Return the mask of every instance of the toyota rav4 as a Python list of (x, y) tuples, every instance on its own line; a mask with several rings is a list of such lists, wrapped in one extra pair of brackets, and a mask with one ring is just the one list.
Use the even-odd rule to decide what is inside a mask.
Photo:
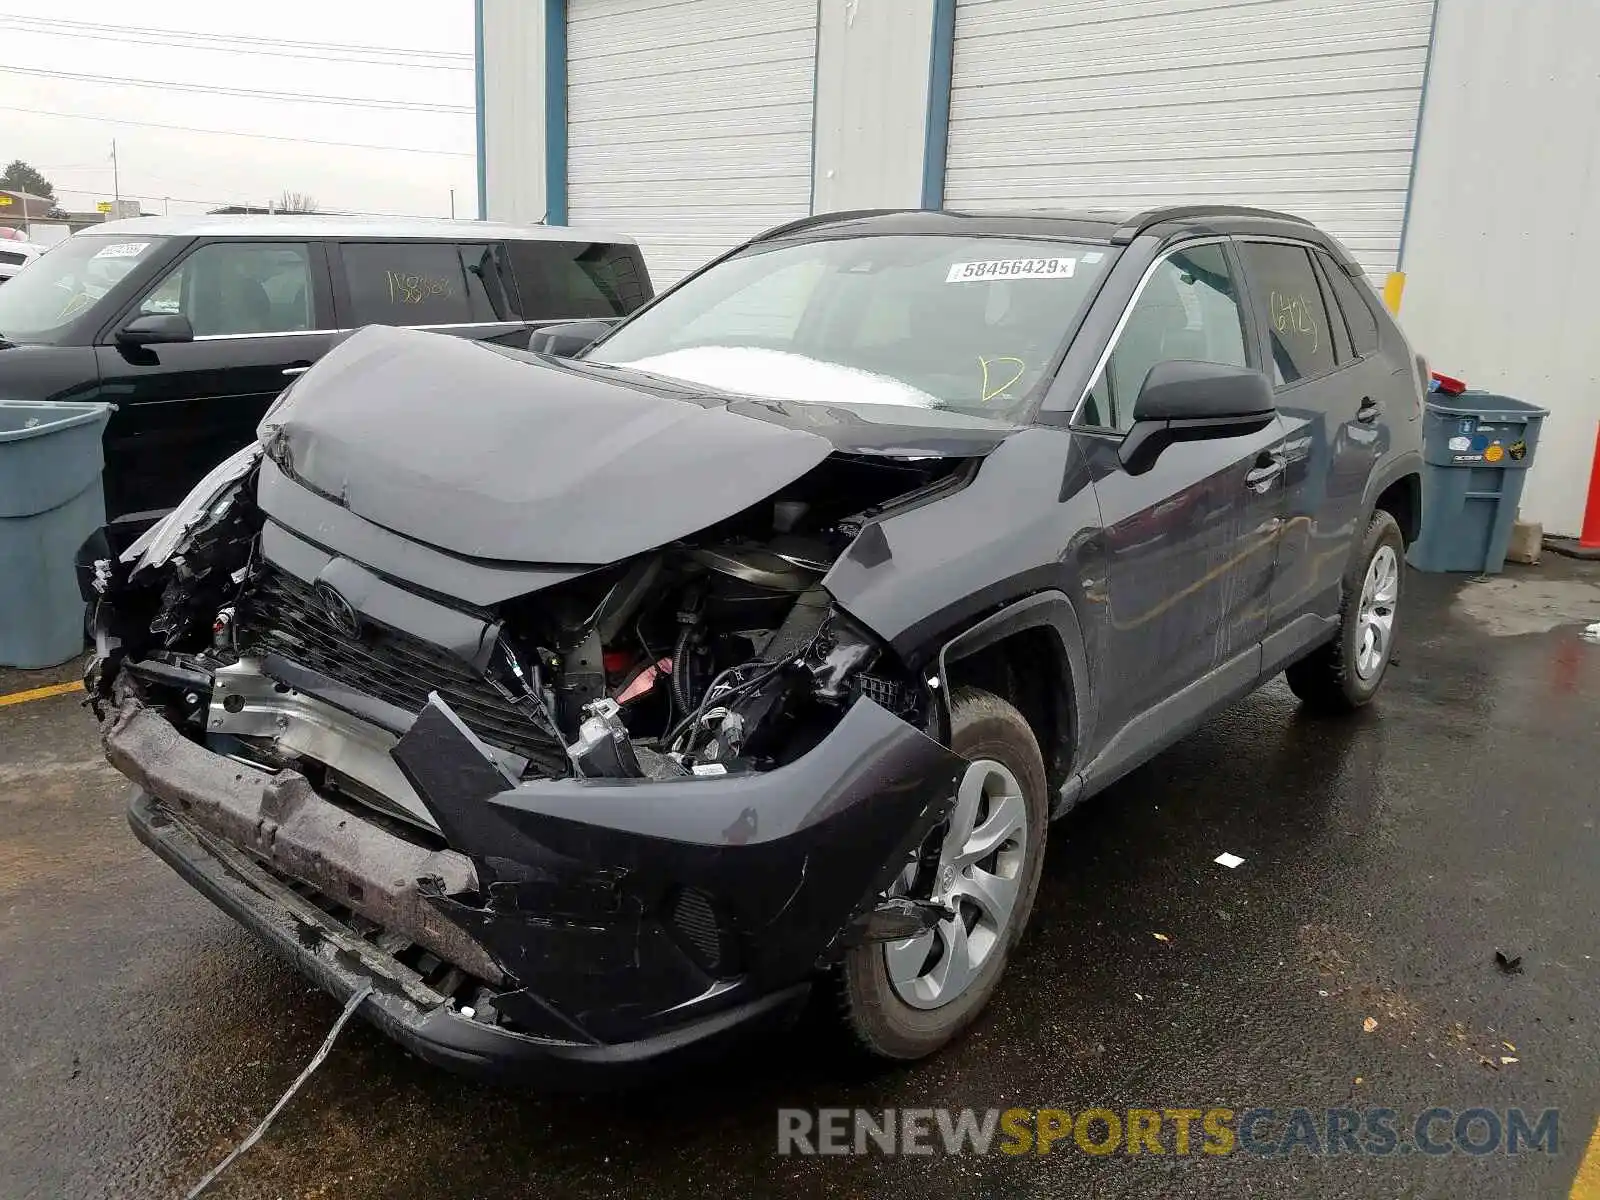
[(1405, 547), (1421, 522), (1419, 419), (1427, 373), (1346, 250), (1306, 221), (1258, 210), (1206, 207), (1108, 214), (852, 213), (798, 220), (737, 247), (612, 328), (569, 326), (535, 338), (546, 354), (378, 325), (354, 334), (293, 383), (242, 450), (123, 554), (83, 563), (98, 645), (87, 676), (110, 761), (131, 779), (133, 831), (195, 887), (341, 999), (371, 986), (361, 1012), (424, 1059), (461, 1071), (583, 1086), (665, 1065), (788, 1020), (817, 989), (833, 992), (849, 1032), (875, 1055), (912, 1060), (944, 1046), (989, 1003), (1033, 906), (1050, 822), (1280, 671), (1305, 706), (1332, 713), (1366, 704), (1381, 685), (1394, 643)]

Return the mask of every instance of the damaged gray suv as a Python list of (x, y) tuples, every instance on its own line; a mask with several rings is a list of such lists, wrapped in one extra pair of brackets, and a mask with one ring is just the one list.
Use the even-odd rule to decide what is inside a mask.
[(1418, 422), (1427, 373), (1340, 244), (1305, 222), (1259, 210), (1185, 207), (1139, 215), (863, 213), (807, 218), (741, 245), (616, 326), (547, 332), (541, 354), (385, 326), (360, 330), (297, 380), (263, 419), (256, 444), (227, 461), (122, 556), (85, 564), (98, 646), (87, 677), (110, 760), (135, 783), (129, 814), (135, 834), (199, 890), (341, 999), (371, 986), (361, 1012), (423, 1059), (469, 1073), (585, 1087), (665, 1066), (789, 1020), (819, 988), (832, 992), (854, 1038), (877, 1056), (911, 1060), (941, 1048), (986, 1006), (1033, 907), (1050, 822), (1281, 670), (1303, 703), (1328, 712), (1364, 705), (1381, 685), (1395, 636), (1403, 553), (1422, 521)]

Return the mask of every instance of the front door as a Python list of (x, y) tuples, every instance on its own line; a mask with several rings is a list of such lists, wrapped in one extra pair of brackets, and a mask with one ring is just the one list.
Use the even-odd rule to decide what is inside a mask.
[[(1100, 729), (1111, 739), (1116, 731), (1225, 667), (1253, 678), (1250, 657), (1262, 637), (1282, 498), (1281, 429), (1276, 420), (1257, 432), (1168, 445), (1148, 470), (1132, 475), (1118, 461), (1117, 448), (1133, 422), (1133, 403), (1150, 368), (1166, 360), (1196, 360), (1243, 366), (1253, 365), (1254, 351), (1226, 243), (1216, 240), (1171, 251), (1147, 276), (1102, 371), (1080, 407), (1074, 427), (1081, 432), (1093, 468), (1103, 524), (1106, 578)], [(1142, 735), (1129, 753), (1148, 743)]]
[[(1370, 376), (1375, 364), (1356, 354), (1339, 308), (1329, 299), (1307, 248), (1294, 243), (1245, 241), (1239, 244), (1251, 296), (1262, 323), (1279, 414), (1285, 426), (1286, 512), (1270, 604), (1269, 631), (1289, 630), (1298, 622), (1310, 637), (1337, 616), (1348, 558), (1364, 533), (1363, 496), (1376, 456), (1378, 389)], [(1292, 633), (1281, 641), (1284, 655), (1299, 649), (1299, 638)]]
[[(335, 337), (321, 245), (301, 242), (215, 241), (198, 244), (126, 311), (97, 348), (102, 398), (116, 405), (105, 436), (106, 513), (112, 520), (174, 507), (210, 468), (253, 439), (257, 425), (276, 395), (328, 349)], [(122, 346), (115, 341), (115, 329), (136, 315), (174, 313), (186, 316), (194, 330), (194, 341), (146, 346)]]

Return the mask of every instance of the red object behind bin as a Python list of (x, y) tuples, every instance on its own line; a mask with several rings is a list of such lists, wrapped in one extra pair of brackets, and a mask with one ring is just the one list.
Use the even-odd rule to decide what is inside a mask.
[(1586, 549), (1600, 549), (1600, 428), (1597, 428), (1595, 453), (1592, 464), (1584, 518), (1580, 536), (1580, 546)]

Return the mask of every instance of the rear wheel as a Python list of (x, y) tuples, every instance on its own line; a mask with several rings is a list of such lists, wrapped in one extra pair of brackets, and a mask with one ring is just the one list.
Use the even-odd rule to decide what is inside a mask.
[[(849, 950), (838, 976), (843, 1018), (861, 1046), (878, 1057), (907, 1060), (932, 1054), (964, 1029), (986, 1005), (1031, 912), (1043, 861), (1048, 813), (1047, 781), (1039, 748), (1028, 724), (1013, 706), (989, 692), (963, 688), (952, 695), (950, 748), (968, 760), (949, 819), (940, 834), (937, 863), (920, 868), (931, 873), (932, 898), (954, 911), (953, 917), (912, 938), (864, 944)], [(907, 889), (917, 881), (919, 867), (911, 866), (901, 880)]]
[(1339, 631), (1334, 640), (1285, 670), (1290, 689), (1309, 707), (1324, 712), (1347, 712), (1367, 704), (1376, 693), (1392, 656), (1403, 574), (1404, 540), (1393, 515), (1380, 509), (1374, 513), (1360, 549), (1354, 554), (1344, 584)]

